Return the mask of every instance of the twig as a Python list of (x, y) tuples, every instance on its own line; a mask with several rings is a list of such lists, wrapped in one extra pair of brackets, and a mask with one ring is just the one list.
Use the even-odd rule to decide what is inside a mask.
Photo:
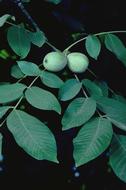
[[(82, 90), (85, 97), (88, 98), (88, 97), (83, 87), (81, 87)], [(80, 82), (80, 81), (77, 75), (74, 73), (74, 75), (77, 81)]]
[[(11, 112), (10, 113), (14, 111), (15, 109), (16, 111), (16, 109), (19, 105), (23, 99), (24, 96), (22, 95), (14, 107), (9, 107), (12, 108), (13, 108)], [(27, 89), (31, 87), (38, 78), (40, 76), (35, 77), (34, 79), (27, 88)], [(4, 122), (5, 123), (7, 119), (7, 116), (2, 123), (1, 122), (0, 127), (3, 126)]]
[[(91, 35), (98, 36), (107, 34), (116, 33), (126, 33), (125, 29), (124, 31), (122, 30), (116, 30), (118, 31), (114, 31), (102, 32), (93, 34)], [(87, 37), (82, 38), (77, 41), (73, 43), (64, 50), (66, 52), (67, 51), (77, 44), (85, 40), (87, 40), (85, 39), (89, 36), (85, 36)]]

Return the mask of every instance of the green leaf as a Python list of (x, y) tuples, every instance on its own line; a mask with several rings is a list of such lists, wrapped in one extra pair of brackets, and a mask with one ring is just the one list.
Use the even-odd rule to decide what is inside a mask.
[(42, 83), (49, 87), (54, 88), (60, 88), (64, 83), (57, 75), (46, 71), (42, 71), (42, 74), (40, 76)]
[(102, 91), (103, 96), (108, 97), (109, 93), (109, 91), (107, 83), (104, 81), (96, 81), (96, 83), (95, 81), (96, 85), (98, 85)]
[(24, 75), (18, 66), (19, 65), (13, 65), (11, 69), (11, 76), (17, 79), (19, 79), (23, 77)]
[(35, 64), (31, 62), (25, 61), (17, 61), (19, 67), (24, 74), (30, 76), (38, 76), (40, 74), (40, 70), (38, 66)]
[(39, 47), (42, 47), (46, 40), (45, 36), (43, 32), (39, 30), (40, 31), (33, 32), (29, 32), (28, 35), (31, 42), (35, 45)]
[(7, 125), (9, 130), (10, 130), (14, 137), (18, 145), (23, 148), (26, 152), (34, 158), (40, 160), (46, 159), (54, 162), (58, 162), (57, 159), (57, 155), (56, 144), (55, 139), (52, 133), (46, 125), (36, 118), (24, 112), (19, 110), (14, 110), (16, 111), (11, 112), (7, 118)]
[(100, 110), (104, 113), (106, 113), (107, 116), (113, 124), (121, 129), (126, 131), (126, 104), (114, 99), (110, 98), (101, 97), (101, 98), (97, 100), (97, 103)]
[(61, 107), (58, 101), (54, 95), (50, 92), (34, 86), (35, 87), (28, 88), (25, 92), (25, 96), (28, 102), (33, 106), (39, 109), (46, 110), (51, 110), (55, 111), (60, 114), (61, 112)]
[(88, 122), (82, 127), (77, 135), (74, 139), (73, 141), (74, 147), (74, 157), (76, 165), (76, 166), (80, 166), (94, 159), (104, 152), (105, 150), (109, 145), (111, 141), (112, 135), (113, 134), (112, 127), (111, 123), (107, 119), (98, 117), (100, 118), (94, 118)]
[(122, 42), (116, 35), (112, 34), (106, 34), (105, 39), (105, 45), (108, 50), (115, 54), (118, 59), (126, 66), (126, 49)]
[(60, 100), (65, 101), (69, 100), (73, 98), (78, 94), (81, 89), (82, 85), (83, 84), (79, 82), (75, 79), (71, 79), (67, 80), (64, 84), (64, 86), (63, 84), (59, 90), (59, 94), (58, 95)]
[(91, 96), (91, 97), (95, 99), (100, 96), (103, 96), (102, 90), (101, 89), (96, 83), (89, 80), (89, 79), (86, 79), (82, 80), (82, 82), (85, 87)]
[(71, 128), (80, 126), (84, 124), (86, 122), (92, 117), (95, 112), (96, 108), (96, 103), (93, 99), (89, 98), (77, 98), (75, 99), (70, 103), (63, 116), (62, 120), (63, 130), (66, 130)]
[(1, 49), (0, 52), (0, 58), (5, 59), (3, 60), (7, 60), (10, 56), (6, 49)]
[(62, 0), (46, 0), (44, 1), (50, 2), (55, 4), (59, 4)]
[(19, 25), (20, 26), (11, 26), (8, 30), (7, 35), (7, 39), (9, 44), (12, 49), (17, 55), (21, 57), (21, 59), (25, 58), (28, 54), (30, 50), (31, 44), (30, 40), (29, 40), (27, 32), (24, 28)]
[(122, 135), (117, 135), (115, 134), (112, 141), (111, 146), (110, 162), (110, 164), (114, 172), (122, 181), (126, 182), (126, 136)]
[(0, 107), (0, 119), (3, 117), (10, 108), (10, 106), (4, 106)]
[(2, 27), (8, 19), (9, 18), (12, 16), (8, 14), (6, 14), (0, 17), (0, 27)]
[(24, 84), (19, 83), (16, 83), (12, 84), (6, 84), (0, 85), (0, 103), (8, 103), (16, 100), (20, 98), (23, 94), (23, 92), (26, 87)]
[(2, 143), (3, 137), (1, 133), (0, 134), (0, 158), (2, 155)]
[(86, 49), (89, 55), (93, 58), (97, 60), (99, 54), (101, 49), (101, 44), (99, 39), (97, 39), (99, 38), (93, 35), (89, 35), (86, 39), (85, 43)]
[(113, 94), (113, 97), (114, 99), (119, 101), (125, 104), (126, 104), (126, 99), (122, 96), (117, 94)]

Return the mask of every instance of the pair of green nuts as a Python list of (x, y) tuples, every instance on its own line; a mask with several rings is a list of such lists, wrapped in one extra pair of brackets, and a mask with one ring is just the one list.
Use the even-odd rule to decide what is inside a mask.
[(70, 53), (67, 55), (63, 54), (65, 53), (59, 52), (52, 52), (48, 53), (44, 58), (43, 61), (43, 65), (46, 70), (53, 72), (58, 72), (64, 69), (67, 64), (68, 66), (68, 67), (72, 72), (77, 73), (81, 73), (85, 71), (88, 67), (89, 63), (89, 59), (88, 58), (85, 54), (78, 52), (74, 52)]

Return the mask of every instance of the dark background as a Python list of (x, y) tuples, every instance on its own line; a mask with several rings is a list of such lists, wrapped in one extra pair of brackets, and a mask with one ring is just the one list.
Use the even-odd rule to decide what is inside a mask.
[[(59, 124), (59, 120), (55, 114), (47, 114), (42, 117), (50, 120), (49, 126), (54, 133), (58, 143), (58, 157), (60, 161), (59, 165), (46, 161), (37, 161), (26, 154), (15, 142), (11, 134), (10, 134), (5, 126), (1, 129), (4, 137), (3, 148), (3, 154), (4, 158), (0, 165), (0, 183), (1, 189), (7, 189), (8, 185), (12, 189), (28, 189), (41, 190), (39, 189), (47, 190), (51, 189), (76, 190), (126, 190), (126, 184), (117, 178), (109, 166), (108, 161), (108, 150), (98, 158), (79, 168), (78, 169), (74, 168), (74, 162), (72, 156), (72, 146), (71, 141), (77, 131), (73, 130), (70, 130), (61, 134), (61, 127)], [(72, 43), (74, 39), (72, 38), (73, 34), (81, 34), (82, 35), (90, 33), (95, 33), (103, 31), (118, 30), (126, 30), (126, 26), (125, 22), (126, 20), (125, 1), (121, 0), (120, 1), (108, 0), (64, 0), (57, 6), (41, 0), (32, 0), (30, 4), (25, 4), (25, 6), (36, 22), (41, 29), (46, 35), (50, 42), (58, 48), (62, 50)], [(102, 51), (97, 62), (91, 59), (91, 69), (96, 73), (100, 80), (106, 81), (112, 89), (126, 97), (125, 81), (126, 83), (126, 71), (123, 65), (109, 52), (102, 46)], [(18, 22), (23, 21), (28, 22), (27, 18), (25, 18), (18, 8), (7, 0), (6, 0), (0, 4), (0, 15), (7, 13), (10, 13), (16, 16)], [(44, 46), (41, 50), (41, 48), (32, 47), (31, 51), (27, 59), (40, 64), (42, 58), (47, 52), (52, 50), (48, 46)], [(0, 81), (13, 81), (10, 76), (9, 73), (10, 68), (15, 61), (10, 58), (6, 61), (2, 59), (0, 61), (0, 68), (1, 72), (5, 71), (5, 74), (0, 76)], [(7, 26), (5, 26), (5, 31), (0, 30), (1, 38), (0, 49), (5, 48), (13, 54), (6, 41), (6, 36), (5, 34)], [(84, 44), (81, 43), (70, 50), (75, 51), (86, 52), (84, 48)], [(34, 110), (30, 110), (31, 114), (33, 112), (41, 119), (41, 114), (45, 114)], [(120, 34), (119, 36), (125, 44), (126, 36), (125, 34)], [(55, 125), (56, 129), (50, 127)], [(90, 77), (92, 76), (88, 75), (86, 76)]]

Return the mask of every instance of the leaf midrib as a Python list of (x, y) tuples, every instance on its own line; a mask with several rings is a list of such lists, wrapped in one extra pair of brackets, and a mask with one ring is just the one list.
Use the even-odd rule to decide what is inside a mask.
[[(92, 146), (93, 143), (94, 145), (95, 140), (100, 128), (100, 119), (99, 117), (98, 126), (96, 132), (89, 144), (89, 146), (87, 146), (87, 148), (84, 154), (87, 155), (89, 151), (91, 146)], [(80, 164), (82, 160), (83, 162), (83, 157), (81, 157), (81, 160), (80, 158), (79, 162)]]
[(26, 126), (25, 128), (25, 125), (19, 113), (15, 110), (15, 112), (17, 115), (22, 125), (29, 135), (35, 144), (40, 147), (41, 150), (41, 148), (40, 144), (37, 143), (34, 139), (31, 134), (27, 128)]

